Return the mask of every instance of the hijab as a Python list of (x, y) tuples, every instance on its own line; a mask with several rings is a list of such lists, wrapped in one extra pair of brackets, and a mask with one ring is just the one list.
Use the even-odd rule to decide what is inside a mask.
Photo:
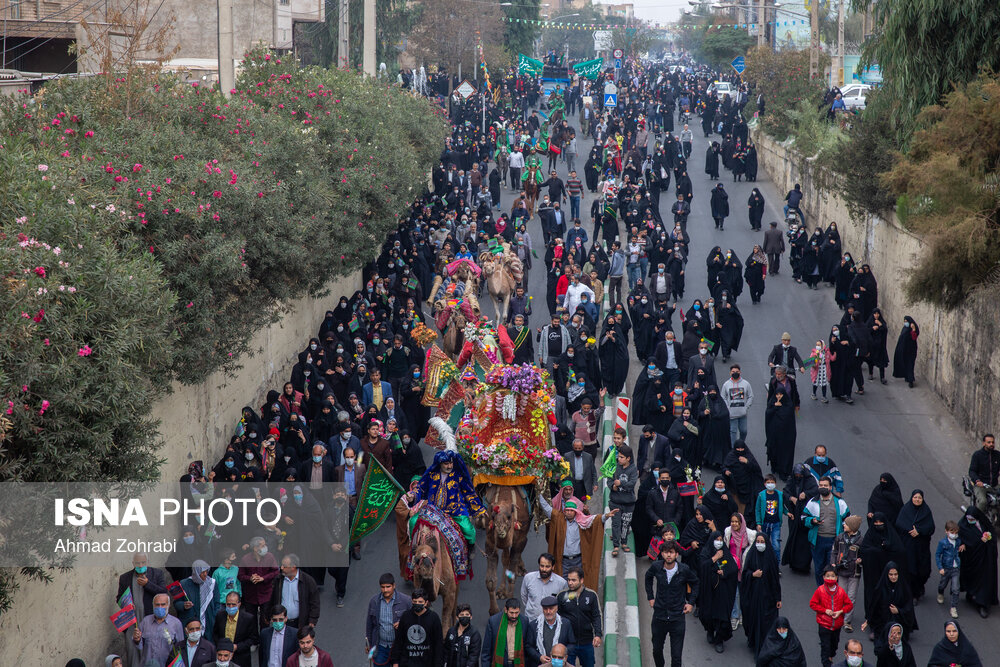
[(949, 625), (955, 626), (959, 633), (957, 642), (950, 641), (946, 634), (933, 648), (927, 667), (947, 667), (951, 665), (960, 665), (964, 667), (982, 667), (982, 663), (975, 649), (965, 637), (956, 621), (950, 620), (943, 625), (946, 630)]
[[(911, 498), (899, 512), (895, 525), (900, 535), (907, 534), (914, 526), (921, 536), (932, 536), (935, 530), (935, 525), (931, 510), (926, 501), (926, 497), (922, 490), (916, 488), (911, 494)], [(918, 493), (925, 499), (919, 507), (913, 503), (913, 498)]]
[(738, 567), (742, 568), (742, 558), (743, 552), (749, 545), (749, 537), (744, 516), (738, 512), (734, 515), (739, 518), (740, 524), (739, 530), (731, 531), (728, 547), (730, 553), (736, 561)]
[(887, 519), (887, 523), (894, 525), (903, 505), (900, 487), (890, 472), (882, 472), (879, 483), (872, 491), (868, 503), (868, 511), (873, 514), (882, 513)]
[[(804, 652), (797, 636), (790, 626), (788, 618), (784, 616), (778, 616), (764, 638), (757, 659), (757, 664), (773, 667), (803, 667), (807, 664)], [(788, 628), (787, 636), (783, 638), (776, 632), (779, 627)]]
[(701, 544), (705, 543), (711, 531), (707, 521), (715, 521), (709, 509), (702, 505), (695, 506), (695, 514), (701, 514), (703, 520), (699, 523), (697, 516), (693, 516), (688, 522), (682, 532), (680, 538), (681, 543), (689, 545), (695, 540)]
[(199, 617), (203, 625), (207, 622), (205, 617), (207, 608), (213, 602), (216, 582), (214, 578), (208, 575), (203, 582), (200, 575), (211, 570), (209, 565), (205, 560), (195, 560), (192, 566), (192, 581), (199, 586), (200, 607), (199, 612)]

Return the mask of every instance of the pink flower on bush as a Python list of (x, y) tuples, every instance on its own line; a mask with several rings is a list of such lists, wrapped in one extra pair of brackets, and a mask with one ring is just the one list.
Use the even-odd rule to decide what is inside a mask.
[(83, 347), (79, 348), (78, 352), (78, 356), (83, 357), (90, 356), (93, 352), (92, 348), (88, 345), (84, 345)]
[(49, 338), (45, 338), (43, 341), (43, 345), (48, 346), (50, 346), (50, 340)]
[(138, 163), (135, 163), (133, 167), (133, 172), (138, 172), (142, 170), (142, 165)]
[(39, 164), (37, 167), (38, 171), (42, 172), (46, 172), (49, 168), (48, 165), (44, 164)]
[(45, 313), (44, 309), (39, 309), (33, 318), (32, 318), (34, 322), (39, 323), (41, 322), (44, 317)]
[(46, 277), (46, 271), (44, 267), (42, 266), (38, 266), (34, 268), (34, 273), (44, 278)]
[(186, 308), (190, 308), (194, 306), (193, 302), (189, 302), (186, 304)]
[(84, 137), (86, 138), (90, 138), (94, 136), (94, 131), (89, 130), (85, 132)]
[(43, 400), (41, 404), (41, 407), (39, 411), (39, 415), (44, 415), (45, 411), (49, 408), (50, 404), (51, 403), (47, 400)]

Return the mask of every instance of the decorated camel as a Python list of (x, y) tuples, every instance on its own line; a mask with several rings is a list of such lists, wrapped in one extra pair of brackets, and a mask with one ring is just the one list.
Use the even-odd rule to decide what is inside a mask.
[(497, 247), (496, 251), (487, 251), (480, 254), (479, 262), (486, 277), (486, 286), (494, 305), (497, 323), (506, 321), (510, 298), (516, 287), (523, 279), (523, 266), (520, 260), (508, 245)]

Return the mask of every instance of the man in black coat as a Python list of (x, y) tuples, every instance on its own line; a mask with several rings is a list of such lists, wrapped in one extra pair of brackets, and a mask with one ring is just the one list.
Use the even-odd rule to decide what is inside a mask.
[[(141, 615), (148, 615), (153, 613), (153, 598), (157, 595), (167, 592), (164, 572), (156, 568), (149, 568), (147, 555), (142, 553), (135, 553), (132, 560), (133, 569), (120, 575), (116, 599), (120, 599), (125, 590), (131, 588), (138, 619)], [(137, 594), (141, 590), (141, 600)]]
[(287, 613), (283, 606), (279, 605), (272, 610), (271, 621), (260, 633), (259, 661), (262, 667), (266, 665), (269, 667), (272, 648), (276, 643), (280, 643), (278, 654), (279, 665), (285, 665), (289, 657), (298, 650), (296, 630), (286, 625)]
[(560, 202), (567, 203), (567, 195), (564, 182), (557, 176), (556, 170), (551, 170), (550, 177), (541, 184), (540, 187), (549, 187), (548, 192), (550, 199), (554, 204)]
[(540, 657), (534, 639), (534, 635), (530, 633), (528, 621), (521, 616), (521, 603), (519, 599), (513, 597), (506, 600), (504, 611), (491, 616), (488, 621), (484, 632), (481, 653), (481, 667), (493, 667), (494, 652), (499, 648), (504, 656), (504, 667), (511, 665), (513, 656), (508, 655), (506, 645), (497, 647), (502, 617), (507, 616), (508, 632), (514, 632), (516, 627), (520, 628), (525, 665), (537, 665)]
[[(677, 561), (678, 547), (675, 541), (667, 541), (660, 546), (660, 559), (651, 565), (645, 576), (645, 585), (648, 601), (653, 610), (651, 629), (654, 663), (656, 667), (664, 667), (663, 646), (668, 633), (671, 641), (671, 667), (681, 667), (686, 621), (684, 616), (692, 611), (694, 602), (698, 599), (699, 589), (699, 579), (689, 567)], [(654, 580), (656, 588), (654, 597)]]
[(995, 438), (993, 434), (988, 433), (983, 436), (983, 446), (971, 455), (969, 470), (969, 478), (973, 485), (973, 490), (976, 506), (985, 513), (988, 507), (987, 489), (996, 488), (1000, 479), (1000, 454), (995, 449)]
[[(674, 382), (680, 379), (685, 370), (686, 362), (683, 356), (680, 342), (676, 340), (675, 335), (671, 330), (665, 333), (665, 339), (659, 342), (655, 348), (654, 355), (657, 366), (664, 374), (664, 382), (668, 387), (672, 387)], [(673, 367), (669, 366), (672, 360)]]
[[(529, 624), (529, 630), (524, 643), (541, 647), (539, 659), (552, 657), (552, 648), (558, 644), (568, 647), (577, 644), (572, 623), (558, 614), (558, 599), (550, 594), (541, 600), (542, 614)], [(532, 664), (540, 664), (537, 660)]]
[[(320, 600), (317, 585), (314, 579), (299, 568), (300, 559), (294, 554), (287, 554), (282, 559), (280, 568), (282, 576), (276, 578), (273, 585), (269, 609), (275, 609), (279, 604), (286, 608), (288, 616), (286, 623), (290, 626), (298, 628), (308, 625), (315, 626), (318, 622), (320, 614)], [(298, 610), (289, 609), (288, 601), (293, 594), (293, 590), (297, 592)]]
[(225, 608), (217, 612), (214, 629), (214, 638), (217, 644), (224, 638), (229, 637), (234, 644), (233, 662), (238, 665), (251, 665), (251, 648), (259, 643), (258, 626), (257, 619), (249, 612), (240, 608), (241, 598), (239, 594), (233, 591), (226, 596)]
[[(526, 364), (532, 364), (534, 359), (534, 346), (532, 333), (526, 323), (524, 315), (519, 314), (514, 317), (514, 325), (506, 327), (507, 333), (514, 346), (514, 353), (513, 362), (515, 365)], [(519, 287), (519, 291), (524, 289)]]
[[(189, 621), (185, 626), (185, 640), (174, 645), (174, 650), (181, 656), (184, 667), (211, 667), (215, 665), (216, 659), (216, 649), (214, 644), (202, 635), (202, 626), (200, 620), (196, 618)], [(197, 641), (191, 640), (197, 637)]]
[(712, 386), (718, 386), (715, 373), (714, 363), (715, 357), (708, 350), (708, 344), (705, 342), (700, 342), (697, 354), (691, 356), (688, 361), (687, 366), (688, 370), (687, 385), (692, 388), (697, 377), (697, 371), (700, 369), (704, 370), (704, 377), (701, 384), (702, 389)]
[(680, 529), (681, 519), (683, 512), (679, 493), (671, 481), (671, 476), (668, 469), (664, 468), (659, 470), (658, 487), (649, 490), (645, 505), (646, 511), (654, 534), (658, 534), (660, 528), (664, 525), (673, 523), (675, 527), (675, 535)]
[[(647, 468), (658, 468), (669, 455), (670, 449), (669, 441), (666, 436), (656, 432), (655, 427), (651, 424), (646, 424), (642, 430), (641, 438), (636, 447), (637, 451), (637, 465), (641, 474)], [(647, 459), (651, 461), (650, 466), (643, 465)]]
[(475, 667), (479, 664), (482, 648), (482, 637), (476, 628), (471, 625), (472, 617), (471, 608), (468, 603), (460, 603), (457, 607), (458, 622), (447, 632), (444, 641), (444, 658), (448, 667)]
[(574, 495), (581, 500), (595, 494), (598, 480), (593, 456), (584, 450), (584, 441), (576, 437), (572, 442), (572, 451), (568, 452), (564, 457), (570, 467), (570, 477), (562, 481), (561, 486), (571, 483)]
[(297, 479), (304, 484), (309, 484), (313, 477), (314, 471), (319, 477), (321, 482), (327, 483), (331, 483), (335, 481), (335, 464), (327, 454), (326, 444), (321, 441), (317, 441), (312, 448), (312, 456), (311, 460), (301, 462), (298, 469), (298, 475)]
[(781, 335), (781, 343), (773, 347), (768, 357), (768, 364), (773, 376), (776, 366), (784, 366), (788, 369), (792, 369), (797, 366), (800, 373), (804, 373), (805, 369), (804, 363), (795, 346), (791, 346), (791, 338), (790, 333), (786, 332)]

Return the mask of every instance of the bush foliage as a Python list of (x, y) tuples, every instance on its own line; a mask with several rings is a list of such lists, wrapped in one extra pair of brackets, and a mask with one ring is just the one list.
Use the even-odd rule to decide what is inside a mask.
[(446, 125), (426, 102), (337, 70), (306, 69), (261, 51), (248, 55), (233, 97), (166, 78), (149, 79), (130, 100), (128, 115), (101, 77), (54, 83), (33, 98), (22, 96), (0, 100), (0, 309), (0, 335), (5, 343), (0, 353), (1, 479), (50, 480), (138, 479), (156, 477), (157, 426), (145, 419), (153, 400), (175, 380), (195, 384), (217, 369), (234, 370), (255, 331), (278, 316), (287, 300), (319, 292), (331, 278), (347, 273), (372, 257), (418, 191), (446, 133)]
[[(765, 113), (760, 122), (763, 130), (780, 141), (784, 141), (793, 134), (796, 121), (794, 113), (802, 104), (816, 110), (822, 101), (825, 88), (821, 78), (809, 79), (809, 50), (798, 51), (786, 50), (775, 52), (767, 48), (755, 48), (747, 54), (744, 79), (754, 87), (755, 92), (764, 94), (765, 101)], [(755, 105), (748, 105), (745, 109), (749, 114), (756, 110)], [(821, 61), (820, 72), (826, 64)], [(821, 58), (829, 61), (828, 55)]]

